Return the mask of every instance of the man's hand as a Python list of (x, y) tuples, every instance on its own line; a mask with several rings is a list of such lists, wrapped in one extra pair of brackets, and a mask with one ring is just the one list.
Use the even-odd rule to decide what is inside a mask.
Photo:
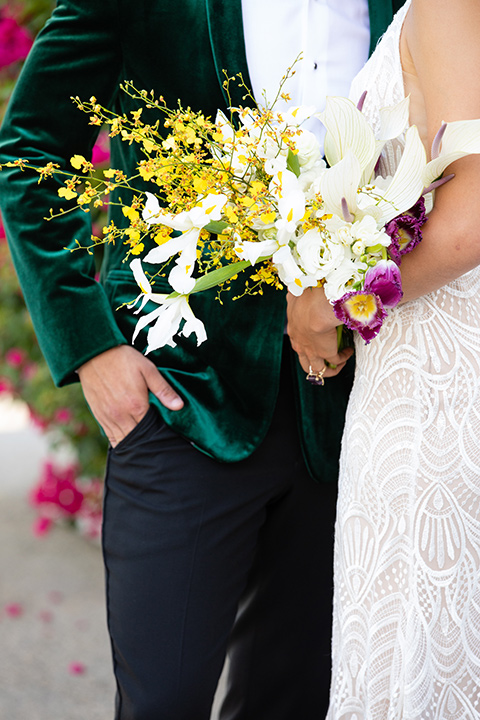
[(113, 448), (137, 425), (147, 412), (149, 405), (148, 392), (152, 392), (164, 406), (171, 410), (180, 410), (183, 406), (183, 401), (161, 375), (153, 363), (130, 345), (121, 345), (104, 352), (93, 358), (80, 367), (78, 371), (84, 394), (93, 414), (103, 429)]
[(353, 353), (353, 348), (346, 348), (339, 353), (337, 347), (337, 332), (336, 328), (339, 323), (333, 312), (332, 307), (328, 301), (322, 288), (308, 288), (297, 298), (288, 292), (287, 299), (287, 314), (288, 322), (287, 329), (293, 349), (297, 352), (301, 366), (308, 373), (311, 368), (314, 373), (321, 372), (327, 363), (335, 367), (326, 367), (322, 377), (330, 377), (338, 374), (343, 368), (346, 362)]

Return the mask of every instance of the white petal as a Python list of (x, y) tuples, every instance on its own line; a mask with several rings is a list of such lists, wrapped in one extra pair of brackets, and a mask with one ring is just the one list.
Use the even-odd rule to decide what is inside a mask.
[(234, 137), (234, 131), (232, 126), (225, 115), (222, 111), (218, 110), (217, 113), (215, 123), (218, 127), (218, 131), (222, 134), (224, 140), (228, 139), (233, 141)]
[(408, 126), (409, 118), (409, 95), (398, 104), (380, 109), (380, 129), (376, 139), (375, 147), (375, 151), (369, 163), (364, 169), (363, 176), (361, 182), (362, 186), (369, 184), (377, 162), (387, 141), (398, 137), (405, 132)]
[(202, 321), (196, 318), (190, 306), (187, 298), (182, 298), (181, 309), (182, 316), (185, 320), (185, 324), (180, 333), (187, 337), (194, 333), (197, 338), (197, 346), (204, 342), (207, 338), (205, 327)]
[(152, 289), (150, 283), (147, 278), (142, 268), (142, 262), (140, 258), (135, 258), (130, 264), (130, 268), (133, 272), (134, 278), (137, 283), (142, 291), (142, 293), (151, 293)]
[(325, 126), (327, 130), (325, 138), (325, 155), (331, 167), (336, 164), (350, 151), (358, 158), (362, 170), (368, 166), (375, 151), (375, 139), (373, 131), (363, 114), (357, 109), (353, 102), (345, 98), (328, 96), (325, 111), (316, 115)]
[(412, 126), (407, 130), (405, 147), (399, 164), (390, 184), (383, 193), (378, 206), (381, 212), (380, 220), (383, 225), (401, 213), (411, 208), (417, 201), (421, 195), (424, 185), (423, 179), (426, 162), (426, 154), (416, 126)]
[(172, 238), (166, 242), (154, 248), (145, 256), (144, 261), (150, 263), (155, 264), (164, 262), (178, 253), (183, 251), (185, 247), (191, 243), (196, 243), (200, 232), (197, 228), (193, 228), (179, 236)]
[(243, 260), (248, 260), (253, 265), (257, 262), (259, 258), (269, 256), (275, 252), (278, 248), (278, 244), (276, 240), (266, 240), (258, 242), (250, 241), (240, 241), (235, 244), (234, 249), (239, 258)]
[(381, 125), (379, 134), (377, 140), (383, 144), (389, 140), (396, 138), (406, 130), (409, 122), (409, 103), (410, 99), (409, 96), (394, 106), (385, 107), (380, 110), (380, 115)]
[(192, 226), (190, 221), (188, 212), (182, 212), (176, 215), (164, 212), (164, 208), (160, 206), (155, 196), (147, 191), (147, 200), (142, 215), (144, 221), (148, 224), (162, 224), (182, 232), (191, 228)]
[(138, 321), (136, 325), (134, 333), (132, 339), (132, 343), (133, 343), (141, 330), (159, 317), (163, 313), (165, 308), (162, 304), (161, 306), (152, 311), (146, 315), (142, 316)]
[(173, 289), (181, 295), (188, 295), (193, 289), (195, 285), (195, 279), (191, 277), (195, 267), (197, 247), (196, 241), (188, 243), (179, 256), (174, 266), (169, 275), (168, 280)]
[(147, 200), (143, 209), (142, 216), (144, 221), (150, 224), (156, 224), (161, 222), (158, 217), (161, 213), (162, 210), (160, 206), (156, 197), (150, 192), (146, 192)]
[(162, 306), (156, 322), (150, 329), (147, 336), (148, 348), (147, 346), (146, 354), (152, 351), (160, 348), (166, 345), (174, 347), (173, 336), (178, 332), (181, 320), (180, 303), (182, 297), (177, 297), (170, 304)]
[(346, 199), (349, 210), (354, 215), (357, 208), (357, 192), (360, 180), (362, 170), (358, 159), (352, 152), (348, 151), (344, 158), (335, 165), (327, 170), (322, 176), (320, 182), (320, 192), (325, 204), (325, 212), (343, 216), (342, 209), (342, 198)]

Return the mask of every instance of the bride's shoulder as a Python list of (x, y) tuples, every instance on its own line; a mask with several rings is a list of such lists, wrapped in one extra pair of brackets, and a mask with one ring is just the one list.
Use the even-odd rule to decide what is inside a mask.
[[(480, 3), (476, 0), (411, 0), (410, 8), (405, 21), (405, 31), (408, 35), (413, 49), (418, 45), (423, 46), (428, 44), (432, 46), (432, 50), (436, 49), (436, 54), (442, 55), (447, 47), (453, 47), (461, 53), (464, 41), (475, 41), (474, 45), (478, 46), (478, 31), (480, 27)], [(444, 57), (444, 63), (448, 59)]]
[(477, 69), (480, 63), (480, 3), (476, 0), (412, 0), (404, 25), (404, 35), (424, 96), (430, 124), (438, 129), (439, 122), (480, 117), (480, 78)]

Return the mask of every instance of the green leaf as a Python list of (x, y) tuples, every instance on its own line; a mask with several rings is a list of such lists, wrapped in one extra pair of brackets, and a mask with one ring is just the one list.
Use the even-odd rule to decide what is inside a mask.
[(294, 173), (298, 178), (300, 174), (300, 166), (298, 156), (291, 151), (293, 150), (289, 150), (287, 157), (287, 169)]
[(204, 229), (213, 234), (218, 234), (216, 235), (222, 234), (225, 229), (230, 225), (223, 221), (211, 221), (208, 225), (204, 226)]
[(199, 278), (197, 280), (191, 294), (210, 289), (225, 282), (244, 270), (248, 267), (251, 267), (251, 263), (247, 260), (237, 262), (224, 267), (219, 268), (210, 272)]

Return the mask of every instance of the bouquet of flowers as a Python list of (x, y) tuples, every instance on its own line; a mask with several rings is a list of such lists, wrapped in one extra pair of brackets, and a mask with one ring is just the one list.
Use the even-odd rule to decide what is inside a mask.
[[(168, 109), (163, 101), (127, 82), (122, 89), (150, 109), (163, 111), (165, 132), (160, 129), (159, 119), (153, 125), (142, 122), (142, 106), (130, 116), (118, 116), (99, 105), (94, 97), (87, 103), (74, 99), (79, 108), (90, 114), (90, 123), (109, 126), (110, 136), (120, 134), (123, 141), (139, 144), (143, 154), (135, 176), (128, 179), (121, 170), (108, 169), (100, 182), (94, 181), (92, 164), (80, 155), (70, 160), (78, 175), (68, 174), (51, 164), (38, 170), (43, 178), (53, 173), (68, 175), (58, 194), (88, 210), (88, 205), (101, 206), (115, 187), (133, 190), (133, 201), (122, 210), (130, 225), (124, 229), (111, 225), (104, 229), (107, 243), (122, 238), (132, 259), (130, 266), (141, 292), (131, 305), (139, 313), (149, 301), (158, 306), (139, 318), (133, 338), (148, 325), (147, 352), (168, 345), (175, 346), (175, 334), (196, 335), (198, 345), (206, 340), (206, 330), (201, 319), (194, 316), (189, 304), (189, 295), (217, 286), (223, 290), (240, 272), (255, 266), (245, 282), (246, 293), (261, 293), (264, 282), (300, 295), (306, 288), (322, 285), (339, 321), (360, 334), (368, 344), (378, 333), (388, 310), (402, 299), (400, 267), (401, 255), (412, 250), (419, 241), (435, 187), (453, 177), (440, 178), (445, 168), (460, 156), (480, 151), (480, 121), (444, 123), (434, 141), (430, 163), (415, 126), (408, 127), (409, 99), (380, 111), (380, 129), (376, 134), (362, 113), (363, 97), (358, 106), (343, 97), (328, 97), (325, 111), (317, 115), (312, 107), (292, 107), (280, 113), (272, 107), (231, 108), (230, 117), (219, 111), (214, 122), (189, 108)], [(404, 149), (394, 177), (383, 178), (376, 172), (384, 145), (397, 137)], [(325, 162), (318, 139), (302, 125), (306, 119), (316, 114), (325, 127)], [(172, 293), (155, 293), (155, 277), (166, 272)], [(141, 259), (147, 237), (154, 240), (154, 247)], [(157, 273), (146, 273), (142, 262), (160, 266)], [(151, 186), (146, 193), (137, 189), (136, 179)]]

